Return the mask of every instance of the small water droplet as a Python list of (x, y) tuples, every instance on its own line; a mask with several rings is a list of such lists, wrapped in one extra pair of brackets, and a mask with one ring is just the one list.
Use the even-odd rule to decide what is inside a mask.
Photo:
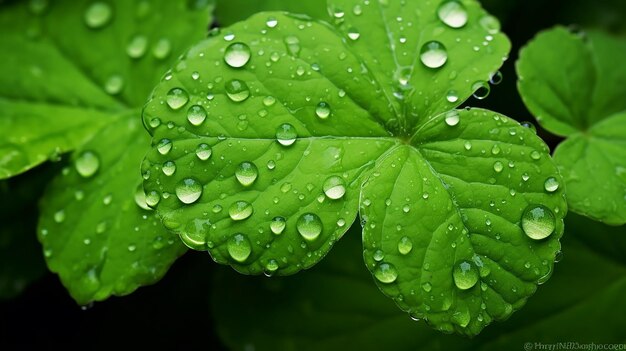
[(115, 95), (119, 94), (122, 90), (124, 86), (124, 81), (122, 77), (118, 75), (114, 75), (108, 78), (106, 82), (104, 88), (107, 93), (111, 95)]
[(276, 134), (276, 138), (279, 143), (284, 146), (289, 146), (295, 143), (297, 137), (297, 133), (294, 127), (291, 124), (285, 123), (280, 125), (277, 129)]
[(278, 24), (278, 20), (274, 17), (269, 17), (266, 22), (267, 27), (271, 28), (275, 28)]
[(493, 166), (494, 171), (498, 173), (502, 172), (502, 171), (504, 167), (501, 161), (496, 161)]
[(322, 232), (323, 226), (321, 219), (315, 214), (311, 213), (306, 213), (300, 216), (296, 224), (296, 228), (299, 233), (305, 240), (309, 241), (313, 241), (319, 237)]
[(98, 1), (91, 4), (87, 9), (84, 15), (84, 20), (87, 26), (94, 29), (101, 28), (108, 24), (111, 21), (113, 13), (111, 6), (107, 3)]
[(466, 25), (468, 18), (468, 14), (464, 5), (460, 1), (456, 0), (442, 2), (437, 11), (437, 14), (440, 20), (447, 25), (452, 28), (460, 28)]
[(288, 36), (284, 38), (284, 42), (287, 48), (291, 55), (297, 57), (299, 54), (301, 49), (300, 47), (300, 43), (299, 39), (295, 36)]
[(154, 45), (152, 49), (152, 53), (155, 58), (159, 60), (163, 60), (164, 59), (170, 54), (171, 50), (171, 44), (169, 40), (165, 38), (160, 38)]
[(65, 219), (65, 211), (63, 210), (58, 210), (54, 215), (54, 221), (57, 223), (62, 223)]
[(323, 191), (327, 197), (334, 200), (339, 199), (343, 197), (346, 191), (345, 182), (342, 177), (336, 176), (329, 176), (325, 181), (323, 185)]
[(534, 160), (539, 160), (541, 157), (541, 153), (536, 150), (534, 150), (530, 153), (530, 157)]
[(264, 96), (263, 102), (264, 106), (269, 107), (274, 105), (276, 101), (276, 99), (272, 96), (266, 96), (265, 98)]
[(424, 283), (422, 283), (422, 289), (426, 292), (430, 292), (432, 289), (432, 285), (430, 283), (426, 282)]
[(75, 162), (75, 168), (79, 174), (83, 177), (87, 178), (93, 176), (98, 170), (100, 166), (100, 160), (98, 156), (95, 152), (89, 151), (83, 151), (77, 158)]
[(487, 31), (488, 33), (493, 35), (499, 33), (501, 28), (500, 22), (495, 17), (488, 15), (484, 15), (479, 21), (479, 22), (483, 29)]
[(456, 103), (459, 99), (458, 92), (455, 90), (449, 90), (446, 96), (447, 101), (451, 103)]
[(548, 177), (544, 183), (544, 187), (546, 191), (551, 193), (557, 191), (559, 187), (559, 183), (557, 179), (553, 177)]
[(381, 250), (376, 250), (373, 255), (373, 259), (378, 262), (382, 261), (383, 260), (385, 256), (383, 251)]
[(186, 105), (189, 100), (189, 96), (187, 92), (180, 88), (173, 88), (168, 92), (166, 97), (166, 101), (169, 107), (173, 110), (177, 110), (181, 108)]
[(435, 69), (443, 66), (446, 62), (448, 58), (447, 52), (445, 46), (441, 43), (437, 41), (431, 41), (424, 44), (421, 49), (420, 54), (420, 59), (423, 64), (427, 67)]
[(358, 40), (360, 36), (360, 33), (356, 28), (352, 27), (348, 30), (347, 34), (348, 38), (354, 41)]
[(455, 126), (459, 124), (460, 120), (460, 114), (458, 113), (459, 112), (454, 110), (449, 112), (448, 112), (445, 117), (445, 123), (449, 126)]
[(185, 204), (190, 204), (195, 202), (202, 196), (203, 188), (199, 181), (192, 178), (185, 178), (179, 182), (175, 189), (175, 192), (179, 200)]
[(166, 176), (170, 176), (174, 174), (176, 170), (176, 166), (174, 162), (172, 161), (166, 161), (162, 166), (162, 171)]
[(250, 256), (252, 249), (249, 239), (243, 234), (239, 233), (232, 236), (229, 240), (227, 244), (227, 250), (232, 259), (236, 261), (241, 263), (245, 261)]
[(196, 149), (196, 155), (201, 161), (205, 161), (209, 159), (210, 158), (212, 154), (212, 150), (210, 146), (209, 145), (205, 143), (200, 143)]
[(237, 102), (241, 102), (246, 100), (250, 95), (250, 91), (247, 84), (243, 81), (237, 79), (233, 79), (225, 83), (225, 90), (228, 96), (232, 101)]
[(160, 201), (160, 196), (158, 192), (154, 191), (151, 191), (146, 194), (146, 204), (152, 208), (154, 208)]
[(224, 55), (224, 61), (231, 67), (235, 68), (239, 68), (245, 66), (249, 61), (251, 57), (251, 51), (249, 47), (243, 43), (237, 42), (229, 45), (226, 49)]
[(534, 133), (536, 133), (536, 129), (535, 125), (531, 122), (527, 121), (522, 121), (524, 122), (520, 122), (520, 125), (531, 130)]
[(187, 118), (190, 123), (195, 126), (199, 126), (200, 125), (204, 122), (207, 117), (207, 115), (206, 111), (203, 107), (198, 105), (195, 105), (190, 107), (187, 113)]
[(283, 217), (278, 216), (273, 218), (270, 224), (270, 229), (274, 234), (279, 235), (283, 232), (286, 227), (286, 219)]
[(331, 110), (329, 105), (325, 102), (320, 102), (316, 107), (315, 112), (317, 116), (321, 119), (326, 119), (330, 116)]
[(501, 72), (499, 70), (491, 75), (489, 80), (490, 84), (495, 85), (499, 85), (503, 80), (503, 76)]
[(237, 221), (244, 220), (248, 218), (253, 214), (254, 210), (252, 204), (246, 201), (235, 201), (229, 208), (229, 215), (231, 219)]
[(240, 184), (244, 186), (249, 186), (253, 184), (256, 180), (258, 176), (258, 168), (254, 163), (246, 161), (239, 164), (235, 172), (235, 175)]
[(157, 149), (160, 154), (163, 155), (167, 155), (170, 151), (171, 150), (173, 145), (169, 139), (161, 139), (158, 143), (157, 145)]
[(277, 261), (273, 259), (270, 259), (265, 266), (265, 272), (266, 276), (271, 276), (272, 274), (278, 270), (279, 266)]
[(398, 243), (398, 250), (400, 254), (405, 255), (409, 254), (412, 250), (413, 246), (411, 239), (405, 236), (403, 237), (402, 237)]
[(556, 220), (552, 211), (543, 205), (529, 205), (525, 210), (522, 216), (521, 223), (522, 229), (529, 238), (536, 240), (541, 240), (547, 238), (554, 232), (556, 225)]
[(394, 265), (390, 263), (381, 263), (377, 265), (374, 271), (374, 275), (378, 281), (385, 284), (389, 284), (394, 282), (397, 278), (398, 273)]
[(479, 272), (477, 268), (474, 263), (468, 260), (463, 260), (458, 262), (454, 265), (453, 272), (453, 279), (455, 284), (458, 288), (462, 290), (466, 290), (471, 288), (477, 284), (479, 277)]
[(136, 35), (131, 39), (126, 48), (126, 53), (127, 51), (128, 56), (134, 59), (138, 59), (142, 57), (145, 53), (147, 49), (148, 45), (148, 41), (146, 37), (142, 35)]

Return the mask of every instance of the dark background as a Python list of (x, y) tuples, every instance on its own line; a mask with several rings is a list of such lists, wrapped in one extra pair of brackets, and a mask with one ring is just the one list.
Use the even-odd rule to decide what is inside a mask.
[[(212, 285), (212, 273), (218, 269), (206, 253), (190, 252), (175, 263), (164, 279), (155, 285), (141, 288), (129, 296), (117, 297), (82, 308), (74, 302), (54, 274), (42, 270), (41, 277), (16, 298), (0, 301), (0, 350), (29, 349), (39, 345), (46, 346), (60, 345), (74, 349), (103, 349), (138, 346), (144, 348), (169, 349), (191, 346), (212, 350), (225, 349), (216, 335), (211, 315), (210, 290), (220, 288)], [(502, 21), (502, 29), (511, 39), (513, 47), (510, 57), (502, 69), (504, 80), (499, 86), (493, 87), (489, 97), (481, 102), (470, 98), (466, 105), (489, 108), (521, 121), (533, 120), (517, 93), (514, 65), (519, 49), (539, 31), (560, 24), (577, 28), (596, 28), (619, 34), (626, 33), (626, 0), (608, 0), (600, 1), (578, 0), (544, 1), (484, 0), (482, 4)], [(38, 214), (36, 200), (13, 208), (10, 218), (2, 218), (2, 222), (12, 221), (25, 233), (32, 233), (33, 237), (23, 239), (33, 242)], [(26, 174), (10, 180), (6, 186), (16, 188), (28, 186), (29, 197), (36, 199), (42, 194), (45, 181), (33, 182), (33, 174), (53, 174), (64, 161), (54, 164), (48, 164)], [(540, 130), (539, 134), (553, 148), (559, 140)], [(41, 265), (42, 259), (24, 257), (26, 264)]]

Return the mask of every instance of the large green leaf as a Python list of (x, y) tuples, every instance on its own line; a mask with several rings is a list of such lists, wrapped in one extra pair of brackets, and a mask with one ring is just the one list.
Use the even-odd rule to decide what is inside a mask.
[(73, 1), (34, 1), (18, 1), (0, 5), (0, 46), (4, 48), (0, 53), (0, 129), (12, 132), (0, 134), (0, 178), (6, 178), (25, 171), (49, 159), (55, 159), (60, 154), (74, 149), (90, 138), (102, 125), (111, 121), (111, 116), (128, 109), (141, 106), (162, 73), (171, 63), (178, 53), (194, 41), (203, 37), (209, 18), (207, 1), (149, 1), (141, 0), (104, 2), (87, 0)]
[[(626, 69), (614, 63), (626, 60), (626, 41), (595, 32), (579, 34), (558, 27), (538, 35), (521, 52), (517, 68), (519, 79), (518, 86), (525, 103), (543, 127), (549, 131), (568, 138), (555, 150), (554, 157), (566, 181), (568, 202), (572, 210), (583, 215), (614, 225), (626, 223), (626, 141), (626, 101), (623, 97), (626, 92)], [(558, 45), (559, 51), (553, 50)]]
[(56, 159), (60, 153), (75, 149), (79, 151), (71, 156), (71, 165), (53, 181), (43, 198), (39, 234), (50, 270), (57, 273), (74, 298), (82, 304), (132, 292), (139, 286), (156, 282), (185, 248), (154, 220), (154, 214), (141, 198), (139, 167), (150, 140), (141, 130), (140, 108), (154, 86), (183, 49), (206, 35), (211, 7), (204, 1), (104, 1), (54, 1), (27, 1), (5, 4), (0, 14), (1, 46), (12, 49), (2, 51), (3, 64), (0, 68), (0, 126), (13, 132), (0, 135), (3, 176), (9, 176), (27, 169), (49, 158)]
[[(350, 349), (369, 350), (510, 350), (523, 349), (526, 343), (531, 343), (532, 349), (539, 349), (538, 345), (569, 341), (585, 344), (590, 343), (624, 343), (623, 325), (626, 321), (626, 305), (623, 300), (626, 285), (623, 255), (616, 259), (612, 255), (616, 248), (611, 245), (623, 248), (626, 243), (623, 236), (614, 235), (615, 229), (599, 225), (583, 218), (568, 218), (568, 232), (564, 240), (564, 256), (553, 276), (528, 303), (526, 307), (505, 323), (497, 323), (472, 340), (452, 335), (442, 335), (431, 330), (422, 322), (415, 322), (395, 310), (388, 300), (381, 297), (370, 283), (367, 271), (352, 259), (360, 251), (358, 231), (352, 229), (324, 261), (311, 270), (295, 276), (268, 279), (244, 277), (225, 271), (218, 272), (213, 285), (223, 287), (214, 290), (211, 299), (213, 315), (222, 341), (233, 350), (342, 350)], [(598, 246), (599, 242), (608, 244), (604, 247)], [(285, 323), (295, 320), (299, 323)]]
[(256, 13), (266, 11), (285, 11), (298, 14), (305, 14), (314, 18), (322, 19), (326, 17), (326, 0), (287, 1), (283, 0), (217, 0), (216, 5), (215, 16), (217, 21), (220, 26), (229, 26), (239, 21), (243, 20)]
[[(224, 30), (189, 50), (155, 90), (144, 110), (144, 122), (153, 137), (153, 148), (144, 161), (144, 186), (166, 227), (179, 234), (188, 247), (209, 251), (214, 259), (247, 274), (289, 274), (314, 265), (347, 230), (361, 205), (367, 264), (376, 277), (381, 268), (386, 276), (377, 280), (384, 292), (395, 298), (401, 308), (428, 319), (436, 328), (474, 335), (493, 319), (504, 319), (521, 306), (551, 268), (563, 228), (562, 219), (566, 211), (559, 175), (548, 154), (548, 149), (535, 134), (506, 117), (483, 110), (454, 110), (478, 88), (481, 98), (488, 86), (485, 82), (499, 68), (509, 49), (508, 39), (499, 32), (499, 23), (474, 2), (388, 2), (332, 1), (329, 8), (335, 27), (307, 17), (277, 13), (261, 13)], [(481, 283), (466, 292), (451, 285), (455, 251), (460, 258), (486, 263)], [(455, 296), (431, 308), (424, 300), (433, 294), (406, 295), (422, 289), (428, 281), (431, 291)], [(441, 278), (420, 282), (426, 249)], [(523, 213), (532, 210), (527, 216), (543, 217), (543, 222), (526, 221), (527, 232), (536, 239), (553, 234), (547, 240), (530, 240), (520, 228)], [(412, 255), (398, 255), (398, 241), (411, 239)], [(423, 222), (422, 213), (409, 207), (427, 204), (431, 219)], [(371, 264), (385, 254), (399, 261)], [(503, 258), (500, 251), (504, 245), (514, 256)], [(447, 250), (428, 250), (430, 241)], [(278, 218), (286, 220), (284, 229), (276, 230)], [(493, 234), (485, 228), (485, 220), (493, 221)], [(423, 184), (433, 191), (431, 195), (422, 192)], [(408, 225), (417, 227), (406, 233), (401, 228)], [(490, 307), (480, 314), (481, 303)]]

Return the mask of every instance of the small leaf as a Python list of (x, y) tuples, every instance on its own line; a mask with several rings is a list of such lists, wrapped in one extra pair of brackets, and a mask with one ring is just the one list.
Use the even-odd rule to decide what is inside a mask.
[(86, 144), (72, 157), (71, 164), (50, 185), (41, 203), (42, 213), (39, 225), (39, 238), (44, 247), (44, 253), (50, 270), (59, 274), (63, 283), (77, 302), (83, 304), (106, 299), (111, 295), (128, 295), (140, 286), (154, 283), (162, 277), (176, 259), (186, 251), (183, 245), (161, 226), (154, 212), (149, 210), (139, 179), (128, 175), (128, 170), (136, 169), (138, 160), (143, 156), (145, 145), (148, 141), (138, 120), (124, 115), (95, 135), (92, 141)]
[[(626, 71), (614, 63), (626, 59), (626, 42), (598, 32), (576, 34), (560, 27), (539, 34), (521, 51), (517, 69), (519, 77), (518, 87), (525, 103), (541, 125), (549, 131), (568, 138), (554, 151), (554, 157), (566, 182), (568, 203), (573, 211), (609, 224), (617, 225), (626, 223), (626, 118), (626, 101), (623, 97), (626, 92)], [(559, 45), (558, 54), (551, 49)]]

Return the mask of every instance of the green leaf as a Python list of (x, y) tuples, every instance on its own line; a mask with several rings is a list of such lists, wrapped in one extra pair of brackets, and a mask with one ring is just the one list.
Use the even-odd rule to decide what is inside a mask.
[(285, 11), (298, 14), (304, 14), (314, 18), (323, 19), (326, 17), (326, 0), (289, 1), (279, 0), (217, 0), (216, 5), (215, 16), (220, 26), (224, 27), (229, 26), (239, 21), (241, 21), (256, 13), (266, 11)]
[[(304, 16), (264, 12), (226, 29), (190, 49), (156, 89), (144, 110), (144, 122), (153, 137), (153, 148), (144, 161), (144, 186), (166, 227), (179, 234), (188, 247), (209, 251), (213, 259), (248, 274), (291, 274), (318, 262), (354, 221), (360, 203), (365, 230), (366, 262), (373, 272), (391, 267), (388, 261), (372, 267), (374, 251), (383, 245), (398, 272), (386, 271), (388, 284), (378, 282), (386, 293), (397, 299), (400, 307), (428, 318), (436, 328), (474, 335), (493, 319), (505, 319), (535, 291), (537, 281), (547, 273), (557, 250), (566, 208), (561, 189), (547, 193), (545, 181), (560, 183), (560, 177), (542, 141), (535, 134), (506, 117), (483, 110), (453, 110), (478, 89), (481, 98), (489, 86), (485, 82), (500, 66), (510, 47), (507, 38), (499, 32), (499, 23), (472, 1), (460, 3), (424, 2), (401, 5), (342, 1), (330, 3), (330, 11), (338, 29)], [(432, 290), (454, 296), (428, 311), (425, 292), (409, 298), (410, 291), (421, 289), (423, 254), (432, 240), (452, 252), (455, 240), (466, 242), (458, 246), (459, 259), (485, 260), (493, 275), (480, 278), (492, 289), (483, 295), (479, 284), (461, 293), (451, 283), (456, 261), (450, 262), (449, 252), (432, 251), (441, 276), (432, 281)], [(542, 206), (528, 215), (554, 214), (551, 223), (527, 224), (534, 237), (552, 224), (549, 239), (533, 242), (520, 229), (522, 215), (529, 205)], [(433, 190), (428, 226), (415, 224), (410, 233), (398, 229), (410, 223), (426, 223), (418, 210), (406, 214), (403, 201), (415, 206), (423, 197), (422, 184)], [(403, 236), (411, 236), (413, 254), (392, 259)], [(483, 234), (487, 214), (502, 237), (502, 242)], [(286, 220), (285, 230), (273, 231), (272, 222), (278, 217)], [(510, 258), (501, 258), (501, 246), (519, 250)], [(453, 217), (456, 224), (448, 235), (444, 232)], [(481, 302), (490, 306), (487, 312), (479, 313)]]
[[(128, 175), (129, 170), (138, 169), (138, 162), (144, 154), (144, 145), (149, 142), (138, 119), (138, 111), (129, 116), (123, 115), (98, 133), (93, 139), (72, 156), (72, 167), (64, 168), (61, 175), (51, 183), (41, 203), (42, 213), (39, 225), (39, 238), (44, 247), (44, 253), (50, 270), (59, 274), (63, 283), (77, 302), (83, 304), (106, 299), (111, 295), (127, 295), (140, 286), (158, 281), (167, 271), (169, 267), (187, 249), (175, 237), (161, 226), (154, 212), (147, 207), (145, 195), (140, 184), (140, 179)], [(93, 176), (85, 178), (86, 170), (95, 172)]]
[(82, 304), (116, 295), (129, 294), (139, 286), (156, 282), (185, 248), (156, 222), (154, 213), (148, 210), (144, 200), (134, 200), (141, 181), (138, 170), (150, 139), (141, 131), (140, 108), (161, 76), (183, 49), (206, 35), (211, 7), (204, 1), (125, 1), (101, 2), (65, 0), (21, 2), (3, 5), (0, 22), (3, 33), (0, 45), (13, 48), (2, 52), (3, 64), (0, 68), (0, 105), (3, 109), (0, 126), (14, 132), (0, 135), (2, 176), (10, 176), (67, 151), (78, 150), (71, 158), (72, 165), (53, 181), (43, 198), (39, 234), (50, 270), (57, 273), (74, 298)]
[(195, 2), (137, 1), (96, 2), (87, 0), (66, 1), (23, 1), (0, 5), (0, 29), (3, 34), (0, 41), (2, 47), (0, 73), (0, 128), (11, 131), (0, 136), (0, 180), (25, 171), (49, 159), (57, 159), (59, 154), (75, 149), (93, 136), (102, 125), (111, 121), (111, 116), (128, 109), (141, 106), (161, 74), (171, 63), (178, 53), (195, 40), (202, 38), (209, 18), (208, 6), (203, 5), (197, 10)]
[[(527, 306), (506, 322), (495, 324), (475, 338), (469, 339), (453, 335), (443, 335), (432, 330), (422, 321), (415, 322), (396, 310), (369, 282), (368, 273), (353, 258), (360, 250), (358, 228), (349, 232), (319, 266), (293, 277), (253, 278), (222, 271), (215, 276), (213, 285), (221, 288), (213, 290), (211, 298), (212, 313), (221, 339), (229, 349), (244, 350), (252, 347), (256, 350), (344, 350), (349, 349), (370, 350), (391, 349), (400, 351), (421, 349), (436, 350), (476, 350), (480, 351), (521, 349), (526, 342), (545, 344), (568, 341), (582, 343), (624, 343), (623, 326), (626, 321), (626, 305), (622, 299), (626, 289), (625, 278), (626, 268), (622, 254), (615, 260), (613, 254), (626, 244), (625, 236), (616, 234), (614, 228), (599, 225), (588, 220), (567, 216), (568, 231), (563, 244), (564, 255), (552, 277), (528, 302)], [(621, 227), (618, 234), (623, 234), (625, 227)], [(285, 323), (295, 320), (299, 323)]]
[[(521, 51), (517, 69), (519, 77), (518, 87), (525, 103), (543, 127), (553, 133), (568, 138), (554, 151), (554, 157), (566, 182), (569, 206), (573, 211), (606, 223), (616, 225), (626, 223), (626, 165), (623, 161), (626, 157), (626, 101), (622, 98), (626, 92), (626, 87), (623, 83), (626, 78), (626, 70), (614, 63), (626, 59), (626, 41), (597, 32), (591, 32), (579, 35), (558, 27), (540, 34)], [(560, 47), (557, 53), (551, 49), (556, 45)]]

